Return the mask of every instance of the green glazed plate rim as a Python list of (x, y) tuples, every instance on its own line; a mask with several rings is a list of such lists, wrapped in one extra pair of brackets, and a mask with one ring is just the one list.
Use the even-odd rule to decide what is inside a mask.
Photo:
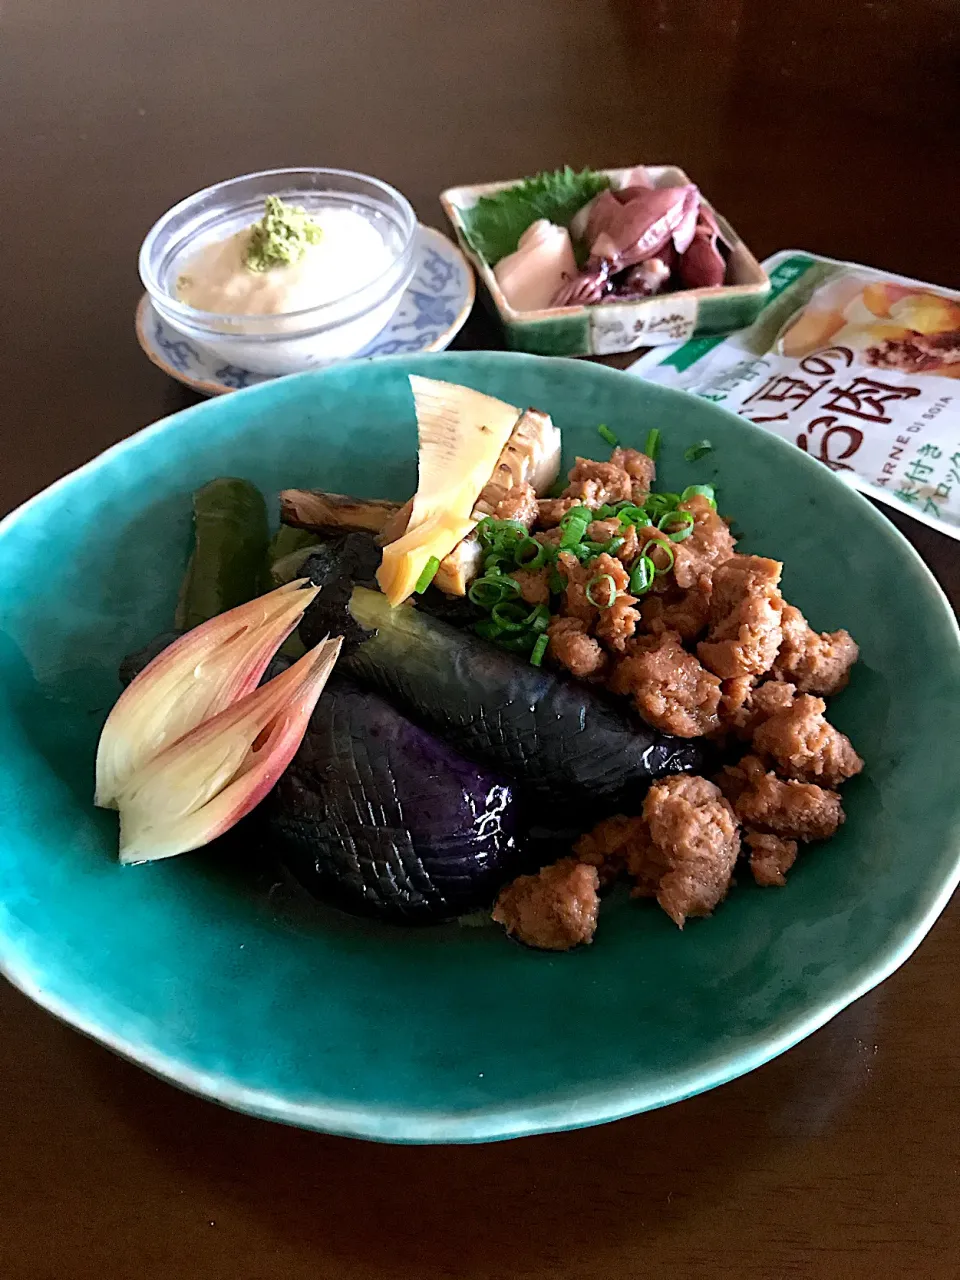
[[(669, 1088), (629, 1087), (595, 1090), (588, 1083), (579, 1099), (530, 1103), (514, 1108), (497, 1104), (454, 1115), (409, 1108), (353, 1108), (319, 1102), (295, 1103), (271, 1091), (242, 1087), (215, 1073), (198, 1071), (169, 1054), (163, 1054), (108, 1029), (66, 1000), (52, 995), (20, 956), (5, 926), (0, 902), (0, 974), (30, 999), (68, 1025), (158, 1077), (187, 1091), (256, 1117), (335, 1135), (402, 1144), (479, 1143), (602, 1124), (673, 1104), (729, 1082), (761, 1066), (796, 1045), (895, 972), (916, 951), (960, 883), (960, 827), (953, 834), (954, 863), (925, 908), (897, 922), (888, 944), (836, 985), (834, 995), (805, 1016), (796, 1017), (775, 1034), (759, 1033), (752, 1049), (717, 1053), (706, 1066), (685, 1072)], [(844, 490), (860, 506), (866, 534), (896, 541), (914, 568), (913, 588), (926, 594), (929, 607), (940, 614), (956, 644), (960, 671), (960, 628), (950, 602), (916, 550), (890, 521), (834, 473), (826, 478), (824, 465), (746, 420), (712, 404), (712, 409), (737, 422), (739, 429), (754, 432), (824, 479)], [(115, 444), (33, 496), (0, 520), (0, 537), (27, 512), (52, 501), (76, 476), (94, 471), (119, 454), (134, 450), (155, 435), (182, 428), (186, 420), (209, 410), (209, 400), (167, 416)], [(504, 352), (464, 352), (478, 365), (529, 362), (591, 370), (591, 377), (623, 379), (623, 372), (575, 360)], [(269, 395), (279, 379), (237, 392), (231, 399)], [(287, 384), (323, 378), (325, 371), (313, 371), (281, 379)], [(377, 358), (376, 365), (408, 366), (410, 356)], [(659, 395), (689, 399), (688, 393), (658, 387)]]

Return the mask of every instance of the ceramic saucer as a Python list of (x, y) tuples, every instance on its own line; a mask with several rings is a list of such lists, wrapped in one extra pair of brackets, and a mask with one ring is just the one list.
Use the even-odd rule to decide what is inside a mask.
[[(413, 278), (388, 326), (353, 358), (374, 357), (444, 350), (467, 320), (475, 298), (475, 282), (472, 269), (459, 249), (436, 229), (419, 226), (419, 262)], [(250, 371), (208, 354), (184, 338), (157, 313), (145, 293), (136, 311), (137, 339), (148, 358), (171, 377), (206, 395), (217, 395), (272, 380), (270, 376)]]

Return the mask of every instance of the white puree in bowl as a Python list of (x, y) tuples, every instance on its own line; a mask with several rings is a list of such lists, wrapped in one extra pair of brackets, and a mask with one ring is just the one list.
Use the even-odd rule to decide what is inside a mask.
[(345, 297), (367, 284), (387, 270), (395, 258), (377, 228), (361, 214), (348, 208), (323, 207), (309, 210), (310, 219), (323, 230), (319, 242), (306, 245), (300, 260), (261, 271), (250, 270), (243, 261), (251, 236), (251, 227), (206, 245), (186, 261), (177, 282), (177, 299), (199, 310), (226, 315), (267, 315), (300, 311)]

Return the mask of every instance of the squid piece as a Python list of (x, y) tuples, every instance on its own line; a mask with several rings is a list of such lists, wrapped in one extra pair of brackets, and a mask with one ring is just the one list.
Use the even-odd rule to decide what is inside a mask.
[[(612, 293), (627, 297), (643, 297), (659, 291), (669, 279), (674, 259), (689, 250), (697, 229), (700, 200), (698, 188), (692, 184), (675, 187), (655, 188), (639, 183), (614, 191), (604, 191), (591, 202), (583, 234), (590, 256), (581, 271), (565, 281), (553, 299), (553, 306), (592, 305)], [(623, 272), (638, 267), (654, 260), (658, 265), (640, 272), (634, 271), (619, 284), (612, 278)], [(584, 227), (583, 211), (577, 215), (577, 226)]]
[(538, 219), (521, 235), (516, 251), (499, 261), (494, 268), (494, 275), (507, 302), (514, 309), (520, 311), (538, 310), (548, 307), (564, 279), (576, 273), (576, 264), (570, 233), (567, 228), (558, 226), (545, 219)]
[(715, 287), (723, 284), (726, 271), (726, 263), (718, 246), (721, 233), (715, 217), (707, 205), (701, 204), (693, 238), (685, 253), (681, 255), (678, 266), (678, 274), (685, 288)]
[(592, 209), (586, 237), (591, 259), (608, 261), (613, 273), (655, 256), (671, 242), (682, 255), (693, 240), (700, 203), (698, 188), (692, 184), (679, 187), (658, 188), (630, 187), (617, 192), (603, 192)]

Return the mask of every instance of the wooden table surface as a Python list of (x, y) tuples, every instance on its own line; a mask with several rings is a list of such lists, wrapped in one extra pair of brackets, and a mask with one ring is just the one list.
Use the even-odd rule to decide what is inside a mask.
[[(960, 287), (957, 246), (960, 11), (957, 0), (595, 0), (352, 0), (165, 0), (6, 0), (0, 13), (0, 169), (3, 190), (0, 510), (8, 508), (126, 434), (193, 400), (142, 357), (133, 335), (137, 245), (154, 218), (178, 198), (215, 180), (255, 169), (307, 162), (375, 172), (407, 192), (424, 220), (442, 226), (436, 193), (457, 182), (508, 177), (559, 164), (681, 163), (760, 255), (797, 246)], [(157, 1081), (75, 1034), (0, 983), (0, 1277), (4, 1280), (359, 1280), (442, 1277), (589, 1280), (628, 1277), (772, 1279), (786, 1277), (954, 1280), (960, 1275), (960, 1024), (957, 993), (960, 911), (954, 903), (904, 969), (797, 1048), (748, 1077), (672, 1108), (592, 1130), (474, 1148), (399, 1149), (307, 1134), (232, 1114)], [(956, 603), (960, 603), (960, 549), (955, 541), (899, 520)], [(475, 317), (457, 345), (489, 345), (495, 336)]]

